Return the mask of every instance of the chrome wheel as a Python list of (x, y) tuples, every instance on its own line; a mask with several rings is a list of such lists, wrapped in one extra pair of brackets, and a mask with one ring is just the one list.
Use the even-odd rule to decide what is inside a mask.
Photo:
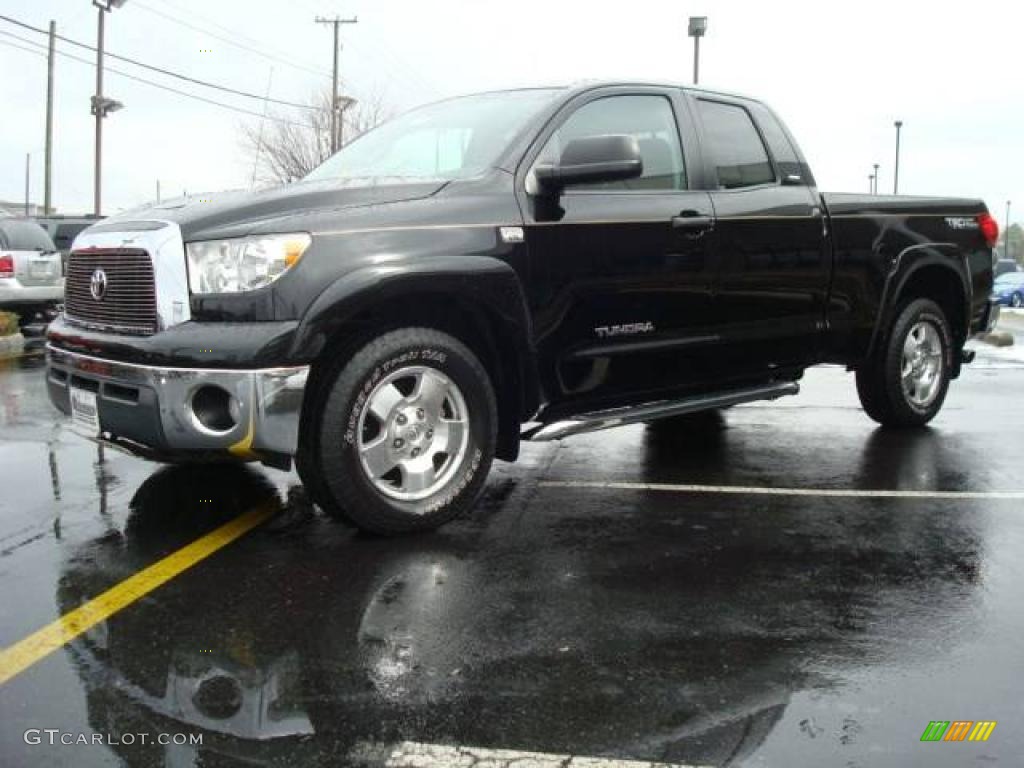
[(426, 498), (438, 491), (451, 479), (465, 456), (469, 440), (469, 416), (462, 392), (449, 377), (437, 369), (423, 366), (410, 366), (394, 371), (377, 384), (360, 410), (358, 426), (360, 463), (367, 477), (378, 491), (389, 497), (404, 501), (414, 501)]
[(1011, 300), (1011, 306), (1015, 308), (1020, 308), (1024, 304), (1024, 300), (1020, 293), (1013, 293)]
[(943, 349), (939, 330), (929, 321), (919, 320), (911, 328), (905, 339), (902, 357), (901, 380), (903, 392), (909, 402), (919, 408), (927, 408), (937, 396), (941, 388), (943, 376)]

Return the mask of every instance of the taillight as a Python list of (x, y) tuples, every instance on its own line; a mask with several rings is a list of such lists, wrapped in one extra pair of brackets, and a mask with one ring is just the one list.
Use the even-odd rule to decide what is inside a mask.
[(13, 275), (14, 269), (13, 256), (10, 254), (0, 254), (0, 277)]
[(977, 215), (977, 220), (979, 227), (988, 247), (994, 247), (998, 241), (999, 235), (999, 226), (996, 220), (986, 211)]

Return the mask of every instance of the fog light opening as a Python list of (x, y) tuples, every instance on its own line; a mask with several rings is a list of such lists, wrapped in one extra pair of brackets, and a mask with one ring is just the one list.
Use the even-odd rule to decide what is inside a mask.
[(237, 714), (241, 708), (243, 701), (243, 694), (239, 681), (222, 674), (218, 674), (201, 682), (192, 699), (193, 703), (197, 710), (207, 717), (218, 720), (224, 720)]
[(190, 408), (197, 425), (206, 431), (218, 434), (227, 433), (237, 425), (240, 411), (239, 405), (233, 396), (223, 388), (213, 385), (203, 385), (193, 392), (190, 402)]

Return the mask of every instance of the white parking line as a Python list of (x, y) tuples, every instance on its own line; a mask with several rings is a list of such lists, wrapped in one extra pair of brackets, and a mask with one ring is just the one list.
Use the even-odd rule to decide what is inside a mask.
[(700, 494), (717, 494), (852, 498), (892, 498), (954, 500), (1024, 500), (1024, 490), (996, 491), (944, 491), (845, 489), (821, 488), (800, 488), (682, 484), (637, 483), (629, 482), (551, 480), (538, 483), (541, 487), (611, 490), (629, 490)]
[(394, 745), (359, 745), (352, 756), (358, 762), (384, 766), (388, 768), (479, 768), (483, 766), (490, 768), (712, 768), (707, 766), (575, 756), (571, 755), (499, 749), (441, 745), (412, 742), (404, 742)]

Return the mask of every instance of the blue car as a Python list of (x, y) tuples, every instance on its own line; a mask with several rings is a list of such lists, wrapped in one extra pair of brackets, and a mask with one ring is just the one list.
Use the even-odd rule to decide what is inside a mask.
[(997, 277), (994, 282), (992, 297), (1000, 306), (1020, 307), (1024, 306), (1024, 272), (1008, 272)]

